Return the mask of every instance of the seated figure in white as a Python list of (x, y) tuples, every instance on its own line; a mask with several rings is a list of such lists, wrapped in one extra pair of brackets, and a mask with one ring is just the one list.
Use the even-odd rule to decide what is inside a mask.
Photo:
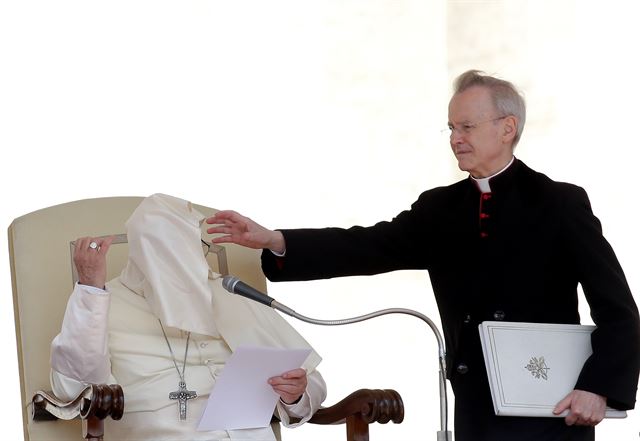
[[(79, 393), (85, 383), (118, 383), (124, 388), (125, 412), (121, 421), (105, 421), (105, 440), (252, 440), (271, 441), (276, 438), (271, 427), (252, 429), (200, 432), (195, 430), (215, 382), (232, 352), (241, 345), (287, 348), (310, 348), (309, 344), (282, 318), (271, 309), (226, 292), (222, 286), (221, 277), (210, 269), (203, 253), (200, 225), (204, 218), (189, 202), (169, 196), (157, 194), (144, 199), (126, 223), (129, 246), (128, 262), (120, 276), (106, 283), (106, 256), (112, 239), (82, 238), (77, 241), (74, 261), (80, 278), (69, 299), (60, 334), (52, 341), (51, 380), (54, 393), (62, 399), (69, 399)], [(285, 426), (296, 426), (308, 420), (326, 398), (326, 385), (315, 369), (321, 358), (313, 350), (303, 367), (269, 379), (272, 388), (281, 397), (273, 412)], [(175, 393), (181, 389), (195, 392), (181, 409)]]

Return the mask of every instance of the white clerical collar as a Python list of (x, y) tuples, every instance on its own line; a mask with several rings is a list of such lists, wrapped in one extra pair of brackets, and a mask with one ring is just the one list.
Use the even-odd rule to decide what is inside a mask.
[(471, 175), (470, 176), (476, 183), (482, 194), (483, 193), (487, 193), (491, 192), (490, 184), (489, 181), (494, 177), (500, 174), (506, 170), (513, 162), (515, 158), (513, 155), (508, 164), (504, 168), (492, 175), (488, 177), (482, 178), (476, 178)]

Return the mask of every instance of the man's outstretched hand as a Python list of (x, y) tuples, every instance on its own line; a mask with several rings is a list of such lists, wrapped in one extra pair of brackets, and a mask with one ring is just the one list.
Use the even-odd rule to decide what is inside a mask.
[(232, 243), (255, 249), (260, 249), (267, 248), (277, 253), (282, 254), (285, 250), (285, 243), (284, 238), (281, 232), (270, 230), (260, 225), (248, 218), (234, 211), (228, 210), (218, 212), (213, 216), (206, 220), (207, 224), (216, 225), (207, 229), (207, 233), (212, 234), (222, 234), (222, 236), (217, 237), (212, 240), (213, 243)]

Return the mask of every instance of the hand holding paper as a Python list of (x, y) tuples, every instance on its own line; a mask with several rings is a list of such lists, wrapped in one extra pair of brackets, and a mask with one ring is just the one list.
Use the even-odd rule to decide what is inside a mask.
[[(274, 390), (269, 380), (275, 380), (279, 388), (281, 387), (292, 395), (297, 393), (293, 401), (299, 397), (300, 371), (304, 372), (304, 382), (306, 387), (306, 372), (299, 368), (312, 351), (308, 349), (297, 349), (257, 348), (239, 347), (228, 360), (212, 391), (198, 427), (197, 431), (243, 429), (269, 426), (279, 395)], [(286, 373), (290, 378), (284, 378)]]
[(284, 373), (283, 375), (275, 377), (269, 379), (269, 383), (277, 394), (279, 394), (281, 400), (287, 404), (292, 404), (298, 401), (304, 392), (307, 386), (307, 373), (303, 368), (299, 368)]

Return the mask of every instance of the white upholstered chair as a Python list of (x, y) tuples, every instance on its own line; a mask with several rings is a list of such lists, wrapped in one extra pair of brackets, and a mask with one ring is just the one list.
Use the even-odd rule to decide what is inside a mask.
[[(85, 236), (100, 236), (124, 233), (124, 223), (143, 198), (140, 197), (112, 197), (76, 201), (47, 208), (16, 218), (9, 228), (9, 246), (13, 292), (25, 441), (66, 441), (102, 438), (102, 419), (111, 417), (118, 419), (127, 401), (118, 385), (90, 385), (74, 402), (62, 403), (43, 392), (50, 389), (50, 343), (60, 329), (67, 301), (73, 287), (75, 270), (71, 258), (74, 239)], [(317, 424), (347, 423), (347, 440), (368, 441), (368, 423), (402, 422), (403, 406), (400, 396), (393, 390), (361, 390), (355, 392), (336, 405), (319, 411), (311, 421)], [(208, 256), (211, 267), (223, 274), (233, 274), (260, 290), (266, 291), (266, 281), (260, 267), (259, 252), (230, 244), (223, 247), (214, 246)], [(127, 259), (128, 249), (125, 236), (121, 236), (118, 244), (112, 246), (108, 254), (108, 280), (118, 275)], [(206, 216), (217, 211), (211, 208), (195, 205)]]

